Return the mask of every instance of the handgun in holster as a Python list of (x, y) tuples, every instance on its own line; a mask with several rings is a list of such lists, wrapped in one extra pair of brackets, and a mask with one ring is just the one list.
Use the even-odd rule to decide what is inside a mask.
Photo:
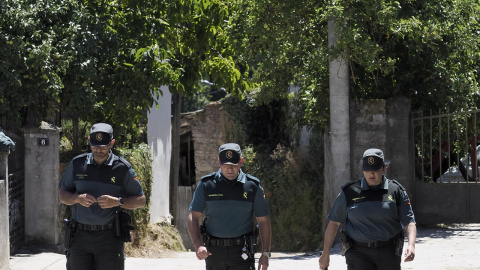
[(121, 238), (123, 242), (131, 242), (131, 235), (130, 231), (135, 229), (132, 225), (132, 218), (130, 214), (120, 209), (121, 210), (116, 210), (115, 215), (114, 227), (116, 236)]
[(257, 252), (258, 244), (259, 229), (259, 225), (258, 224), (254, 226), (252, 233), (248, 235), (247, 239), (247, 243), (249, 251), (250, 254), (253, 255)]
[(395, 255), (400, 256), (402, 256), (403, 247), (404, 245), (405, 235), (405, 231), (402, 229), (400, 233), (396, 236), (395, 241)]
[(348, 236), (345, 230), (343, 229), (341, 229), (340, 232), (341, 250), (341, 255), (344, 256), (345, 256), (345, 254), (351, 247), (352, 246), (350, 241), (349, 240)]
[(208, 245), (210, 238), (211, 237), (207, 234), (205, 222), (206, 220), (205, 218), (200, 226), (200, 231), (202, 243), (206, 246)]
[(76, 229), (78, 228), (76, 228), (74, 220), (66, 219), (63, 220), (64, 238), (64, 252), (67, 253), (71, 246), (75, 237)]

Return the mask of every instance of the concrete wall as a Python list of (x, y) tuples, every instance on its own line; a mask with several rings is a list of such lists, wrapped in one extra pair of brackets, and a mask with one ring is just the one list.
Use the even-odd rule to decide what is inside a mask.
[(150, 202), (150, 223), (166, 222), (170, 223), (171, 217), (169, 210), (169, 188), (171, 149), (171, 94), (167, 87), (162, 87), (163, 95), (156, 101), (159, 103), (158, 108), (153, 106), (148, 114), (148, 124), (147, 128), (148, 144), (151, 149), (153, 157), (152, 172), (153, 176), (152, 191)]
[(361, 161), (364, 151), (369, 148), (378, 148), (383, 150), (386, 160), (392, 162), (387, 170), (387, 177), (398, 180), (407, 190), (408, 194), (412, 194), (413, 190), (413, 182), (414, 176), (410, 169), (412, 165), (411, 152), (413, 148), (409, 137), (410, 131), (411, 106), (409, 100), (404, 98), (395, 98), (397, 99), (351, 101), (350, 112), (351, 122), (351, 164), (352, 178), (357, 179), (363, 177), (361, 166)]
[(9, 227), (9, 215), (8, 192), (8, 156), (9, 152), (0, 151), (0, 269), (5, 270), (9, 270), (10, 268), (9, 258), (10, 254)]
[[(61, 220), (59, 213), (58, 187), (59, 183), (59, 153), (60, 129), (55, 127), (50, 126), (44, 122), (39, 128), (28, 128), (24, 129), (25, 146), (25, 238), (27, 244), (35, 244), (45, 246), (56, 249), (60, 252), (62, 248), (60, 244)], [(47, 143), (44, 139), (49, 139)]]

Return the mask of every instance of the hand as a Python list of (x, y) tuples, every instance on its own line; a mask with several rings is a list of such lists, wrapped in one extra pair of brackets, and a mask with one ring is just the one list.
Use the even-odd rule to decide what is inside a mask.
[(258, 270), (267, 270), (269, 266), (269, 258), (266, 256), (262, 255), (259, 259), (258, 264)]
[(204, 246), (200, 246), (197, 248), (196, 255), (199, 260), (203, 260), (207, 258), (207, 257), (211, 255), (210, 251), (209, 253), (206, 247)]
[(405, 250), (404, 256), (405, 256), (404, 262), (406, 262), (413, 261), (415, 257), (415, 248), (410, 246)]
[(89, 207), (97, 201), (95, 197), (87, 193), (83, 193), (85, 194), (81, 194), (78, 196), (78, 200), (81, 205), (85, 207)]
[(321, 270), (326, 270), (328, 268), (330, 259), (329, 255), (322, 253), (319, 259), (319, 266)]
[(119, 206), (119, 199), (116, 197), (111, 196), (107, 195), (102, 195), (97, 198), (97, 201), (100, 207), (103, 209), (111, 208)]

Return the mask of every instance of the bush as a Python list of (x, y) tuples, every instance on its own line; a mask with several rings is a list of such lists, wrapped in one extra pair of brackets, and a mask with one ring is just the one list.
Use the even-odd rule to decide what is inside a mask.
[(285, 111), (280, 108), (284, 102), (278, 101), (273, 104), (255, 106), (249, 97), (241, 101), (231, 97), (223, 100), (222, 104), (235, 124), (235, 129), (229, 139), (239, 143), (242, 147), (242, 153), (244, 157), (244, 172), (249, 173), (259, 178), (265, 190), (268, 204), (271, 212), (270, 217), (272, 229), (272, 251), (309, 251), (318, 249), (323, 236), (322, 228), (323, 224), (322, 216), (323, 200), (323, 138), (320, 132), (311, 132), (309, 154), (300, 153), (297, 143), (291, 141), (294, 128), (285, 127)]
[(297, 154), (295, 148), (278, 146), (270, 156), (264, 156), (257, 154), (249, 161), (252, 157), (252, 151), (246, 151), (245, 171), (254, 175), (260, 179), (265, 191), (270, 210), (270, 217), (272, 228), (272, 250), (279, 251), (308, 251), (318, 249), (323, 235), (321, 230), (323, 223), (321, 216), (323, 193), (323, 184), (320, 165), (314, 161), (316, 157), (312, 157), (304, 162)]
[(117, 149), (120, 155), (130, 162), (137, 175), (142, 187), (147, 200), (146, 205), (142, 208), (127, 211), (132, 215), (133, 223), (136, 225), (132, 235), (132, 246), (138, 246), (142, 238), (146, 237), (148, 231), (148, 227), (150, 219), (149, 210), (150, 204), (151, 190), (153, 178), (152, 173), (152, 156), (150, 148), (147, 144), (142, 143), (132, 149), (121, 148)]

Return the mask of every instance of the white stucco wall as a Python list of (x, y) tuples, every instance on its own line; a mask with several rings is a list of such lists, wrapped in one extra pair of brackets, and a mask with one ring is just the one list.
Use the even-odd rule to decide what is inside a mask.
[(171, 149), (171, 94), (166, 86), (162, 87), (163, 95), (158, 98), (158, 109), (154, 104), (148, 114), (148, 124), (147, 128), (148, 144), (152, 148), (153, 164), (152, 172), (153, 176), (152, 191), (150, 201), (150, 223), (166, 222), (170, 222), (171, 216), (169, 212), (169, 185)]

